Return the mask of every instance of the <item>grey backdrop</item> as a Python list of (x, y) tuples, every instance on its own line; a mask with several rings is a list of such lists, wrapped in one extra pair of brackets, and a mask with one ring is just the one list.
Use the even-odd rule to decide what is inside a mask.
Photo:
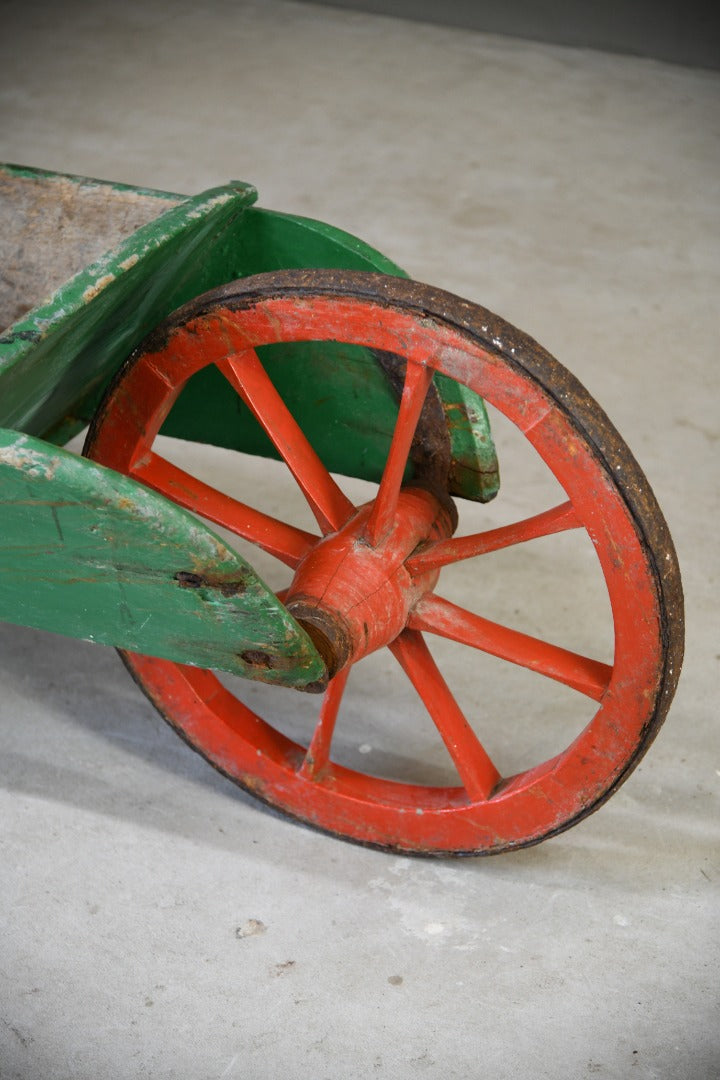
[(657, 58), (685, 65), (713, 68), (720, 68), (720, 17), (718, 5), (707, 0), (625, 0), (619, 3), (597, 3), (593, 0), (446, 0), (441, 4), (433, 0), (318, 0), (328, 6), (354, 9), (542, 41)]

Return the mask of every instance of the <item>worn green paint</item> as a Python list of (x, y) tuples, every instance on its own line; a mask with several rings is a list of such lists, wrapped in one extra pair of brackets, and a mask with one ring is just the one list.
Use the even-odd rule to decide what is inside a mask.
[[(271, 270), (321, 266), (404, 274), (396, 265), (358, 239), (323, 223), (253, 207), (257, 192), (248, 184), (235, 183), (186, 199), (67, 282), (46, 305), (35, 309), (0, 336), (0, 423), (62, 444), (88, 421), (110, 377), (145, 334), (182, 303), (211, 288), (240, 277)], [(332, 470), (375, 480), (392, 432), (398, 404), (368, 350), (328, 344), (283, 346), (273, 352), (273, 378), (313, 443)], [(497, 492), (497, 463), (483, 403), (474, 395), (445, 380), (437, 387), (447, 407), (453, 458), (453, 493), (485, 502)], [(275, 452), (245, 410), (237, 410), (225, 385), (210, 376), (201, 376), (168, 423), (168, 433), (273, 457)], [(301, 358), (309, 386), (323, 385), (322, 396), (297, 388), (297, 368), (290, 361)], [(27, 175), (34, 171), (3, 167)], [(342, 442), (332, 435), (341, 429)]]
[(498, 493), (500, 481), (499, 468), (484, 401), (476, 393), (446, 376), (437, 374), (434, 380), (439, 392), (451, 438), (451, 466), (449, 487), (451, 494), (482, 502), (488, 502)]
[[(310, 641), (247, 564), (190, 515), (129, 479), (56, 448), (87, 422), (112, 375), (143, 337), (173, 310), (204, 291), (256, 272), (301, 267), (332, 267), (404, 274), (397, 266), (356, 238), (322, 223), (254, 207), (255, 189), (239, 181), (183, 200), (66, 282), (53, 296), (0, 335), (0, 428), (7, 429), (0, 440), (0, 499), (4, 502), (0, 546), (0, 619), (286, 685), (300, 685), (317, 680), (324, 668)], [(264, 350), (272, 377), (319, 453), (334, 471), (378, 480), (397, 416), (397, 399), (369, 350), (335, 343), (303, 343)], [(214, 372), (203, 372), (168, 420), (166, 431), (183, 438), (274, 457), (275, 451), (234, 394)], [(438, 380), (453, 449), (453, 492), (486, 502), (498, 490), (495, 454), (482, 401), (447, 380)], [(270, 655), (271, 667), (248, 666), (238, 654), (249, 649)], [(212, 584), (195, 588), (179, 587), (174, 574), (184, 570)], [(242, 578), (246, 589), (231, 596), (221, 585)], [(180, 197), (144, 190), (157, 196), (159, 209)], [(15, 168), (16, 173), (52, 178), (53, 174)], [(305, 373), (304, 384), (297, 381), (298, 364)]]
[(35, 167), (9, 163), (0, 163), (0, 170), (7, 175), (40, 180), (49, 184), (58, 179), (69, 180), (80, 185), (86, 186), (107, 187), (118, 193), (124, 192), (152, 197), (165, 201), (174, 201), (187, 199), (186, 195), (175, 193), (153, 188), (141, 187), (120, 182), (110, 181), (87, 177), (77, 174), (67, 174)]
[[(291, 348), (281, 345), (258, 349), (264, 365), (294, 417), (303, 417), (302, 426), (319, 456), (332, 472), (379, 481), (387, 455), (387, 450), (397, 412), (397, 398), (385, 377), (378, 379), (378, 367), (368, 350), (356, 347), (327, 342), (327, 348), (311, 343), (301, 343)], [(163, 434), (202, 441), (256, 455), (277, 458), (275, 447), (240, 398), (215, 368), (209, 367), (195, 375), (180, 396), (163, 427)], [(207, 441), (203, 436), (212, 424), (212, 439)]]
[[(217, 668), (237, 675), (300, 687), (322, 678), (325, 669), (308, 637), (244, 560), (190, 514), (121, 474), (27, 435), (0, 429), (0, 498), (2, 521), (0, 536), (0, 619), (199, 666)], [(260, 666), (246, 663), (240, 655), (249, 650), (266, 656)]]
[(257, 195), (250, 185), (238, 184), (216, 189), (187, 200), (165, 213), (67, 282), (45, 305), (35, 308), (0, 337), (0, 424), (42, 437), (99, 393), (136, 344), (175, 307), (218, 283), (213, 254), (226, 243), (230, 224)]

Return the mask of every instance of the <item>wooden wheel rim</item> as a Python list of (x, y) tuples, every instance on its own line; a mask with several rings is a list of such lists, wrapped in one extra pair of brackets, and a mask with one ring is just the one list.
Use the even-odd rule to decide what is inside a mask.
[(610, 679), (594, 716), (577, 738), (558, 755), (498, 784), (483, 798), (471, 798), (464, 787), (434, 788), (382, 780), (332, 764), (319, 778), (301, 768), (306, 752), (237, 700), (211, 672), (130, 654), (125, 660), (148, 695), (171, 724), (214, 765), (252, 793), (309, 824), (359, 842), (400, 850), (434, 853), (489, 853), (531, 844), (568, 827), (600, 805), (630, 773), (659, 728), (674, 692), (682, 656), (682, 599), (677, 561), (667, 529), (643, 474), (601, 410), (571, 375), (532, 341), (485, 310), (427, 286), (374, 274), (298, 271), (246, 279), (200, 298), (180, 311), (136, 352), (111, 386), (91, 430), (86, 453), (125, 473), (152, 442), (183, 383), (202, 367), (277, 341), (340, 340), (398, 354), (467, 385), (506, 415), (523, 432), (564, 488), (575, 512), (593, 541), (609, 594), (615, 633), (615, 656)]

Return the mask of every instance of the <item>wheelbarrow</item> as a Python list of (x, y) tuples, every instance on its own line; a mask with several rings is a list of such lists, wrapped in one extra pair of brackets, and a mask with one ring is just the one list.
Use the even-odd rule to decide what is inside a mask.
[[(682, 593), (677, 558), (664, 520), (644, 474), (603, 412), (576, 379), (533, 340), (478, 305), (408, 279), (397, 265), (355, 238), (325, 224), (256, 207), (253, 187), (237, 182), (190, 197), (15, 166), (1, 167), (3, 259), (0, 353), (0, 620), (116, 647), (136, 681), (177, 732), (228, 778), (291, 817), (354, 842), (412, 854), (488, 854), (529, 846), (566, 829), (599, 807), (630, 774), (660, 728), (677, 684), (683, 652)], [(557, 601), (563, 599), (566, 544), (579, 538), (586, 546), (609, 612), (609, 644), (602, 656), (490, 617), (475, 600), (507, 561), (558, 544)], [(486, 401), (509, 431), (517, 431), (558, 495), (500, 525), (488, 517), (500, 483)], [(199, 467), (207, 453), (222, 455), (221, 481)], [(524, 713), (512, 681), (520, 672), (531, 688)], [(541, 688), (556, 688), (562, 704), (540, 707)], [(384, 756), (361, 737), (364, 730), (392, 747)], [(88, 427), (82, 456), (63, 447)], [(459, 509), (471, 515), (471, 528), (459, 527)], [(454, 656), (443, 672), (442, 648)]]

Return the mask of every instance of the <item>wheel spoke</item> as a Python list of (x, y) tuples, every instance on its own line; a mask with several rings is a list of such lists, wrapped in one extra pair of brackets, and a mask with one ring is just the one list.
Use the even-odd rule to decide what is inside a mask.
[(298, 774), (309, 780), (317, 779), (329, 762), (330, 747), (339, 710), (350, 669), (346, 667), (337, 674), (329, 683), (323, 699), (319, 720)]
[(255, 352), (249, 350), (218, 363), (218, 367), (252, 412), (293, 474), (324, 534), (338, 530), (354, 512), (354, 506), (340, 489), (311, 446), (306, 436), (288, 409), (266, 372)]
[(576, 514), (571, 502), (568, 501), (541, 513), (508, 525), (463, 537), (453, 538), (436, 543), (406, 562), (406, 567), (411, 574), (425, 573), (443, 566), (552, 534), (581, 527), (581, 523)]
[(408, 361), (399, 411), (388, 456), (375, 503), (366, 526), (365, 537), (372, 546), (376, 546), (388, 533), (395, 515), (399, 493), (411, 445), (433, 375), (433, 370), (425, 366)]
[(463, 784), (472, 801), (487, 800), (500, 779), (500, 775), (464, 716), (435, 663), (421, 634), (407, 629), (389, 646), (424, 703), (450, 754)]
[(138, 460), (130, 472), (133, 477), (181, 506), (251, 542), (294, 569), (319, 538), (252, 508), (215, 489), (151, 451)]
[(602, 699), (612, 674), (612, 667), (542, 640), (483, 618), (434, 595), (423, 597), (408, 620), (408, 626), (414, 629), (434, 633), (493, 655), (565, 684), (597, 701)]

